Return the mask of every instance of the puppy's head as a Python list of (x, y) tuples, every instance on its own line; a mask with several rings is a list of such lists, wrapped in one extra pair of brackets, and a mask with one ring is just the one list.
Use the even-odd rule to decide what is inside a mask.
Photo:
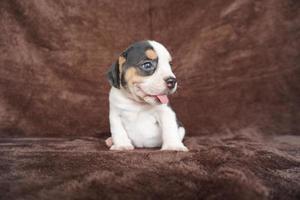
[(177, 87), (177, 84), (175, 76), (172, 71), (171, 66), (171, 57), (167, 49), (160, 43), (153, 41), (141, 41), (129, 46), (119, 57), (116, 62), (112, 65), (110, 70), (108, 73), (108, 77), (110, 84), (114, 87), (124, 91), (133, 99), (139, 102), (145, 102), (151, 104), (155, 104), (168, 103), (168, 99), (167, 95), (174, 93)]

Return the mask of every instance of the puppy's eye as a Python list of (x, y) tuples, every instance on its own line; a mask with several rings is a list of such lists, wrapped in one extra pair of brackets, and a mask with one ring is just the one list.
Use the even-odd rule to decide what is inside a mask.
[(173, 63), (170, 61), (169, 63), (172, 68), (173, 64)]
[(152, 63), (150, 62), (146, 62), (142, 64), (142, 68), (147, 71), (153, 70), (154, 67)]

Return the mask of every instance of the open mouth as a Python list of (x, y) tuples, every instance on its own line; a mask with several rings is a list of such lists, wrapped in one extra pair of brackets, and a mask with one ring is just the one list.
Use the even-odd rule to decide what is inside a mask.
[(144, 101), (149, 102), (153, 102), (163, 104), (167, 104), (169, 101), (168, 97), (166, 96), (168, 95), (146, 95), (143, 97)]
[(161, 103), (162, 104), (167, 104), (169, 101), (168, 96), (164, 94), (160, 94), (156, 95), (147, 94), (144, 90), (139, 87), (137, 87), (140, 92), (143, 93), (143, 97), (144, 99), (148, 98), (152, 98), (157, 102)]
[(158, 99), (160, 103), (165, 104), (167, 104), (169, 101), (168, 97), (166, 96), (168, 95), (154, 95), (153, 97), (157, 98)]

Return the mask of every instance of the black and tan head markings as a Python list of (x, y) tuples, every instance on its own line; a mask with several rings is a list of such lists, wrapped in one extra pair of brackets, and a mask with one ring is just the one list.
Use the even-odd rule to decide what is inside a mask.
[(158, 58), (151, 60), (153, 59), (148, 59), (146, 56), (144, 59), (139, 62), (137, 66), (139, 73), (139, 75), (144, 76), (149, 76), (151, 75), (156, 71), (158, 63)]
[[(142, 77), (138, 80), (141, 80), (143, 76), (144, 77), (152, 75), (156, 70), (157, 69), (158, 61), (158, 57), (156, 53), (153, 48), (148, 41), (141, 41), (143, 42), (138, 42), (134, 44), (129, 47), (122, 53), (118, 59), (119, 77), (119, 82), (121, 86), (126, 87), (128, 83), (129, 79), (133, 79), (137, 80), (137, 77)], [(125, 74), (130, 73), (130, 76)]]
[(154, 50), (153, 48), (150, 48), (145, 51), (145, 55), (146, 55), (148, 59), (153, 60), (157, 59), (158, 57), (158, 56)]
[(117, 60), (116, 62), (111, 65), (110, 69), (107, 74), (107, 77), (110, 84), (112, 86), (119, 89), (120, 87), (120, 82), (121, 82), (120, 78), (119, 74), (120, 76), (120, 70), (119, 72), (120, 68)]

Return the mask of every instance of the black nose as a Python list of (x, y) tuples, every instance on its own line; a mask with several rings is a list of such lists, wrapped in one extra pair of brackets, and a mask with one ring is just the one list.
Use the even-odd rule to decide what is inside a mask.
[(176, 78), (172, 77), (170, 77), (165, 80), (168, 88), (171, 89), (173, 89), (175, 86), (177, 81)]

